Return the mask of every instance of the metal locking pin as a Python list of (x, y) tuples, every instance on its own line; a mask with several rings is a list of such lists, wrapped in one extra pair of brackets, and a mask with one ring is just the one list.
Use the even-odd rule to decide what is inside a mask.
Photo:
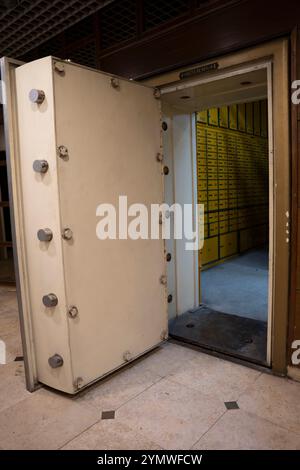
[(52, 293), (51, 294), (45, 295), (42, 300), (45, 307), (50, 308), (56, 307), (58, 303), (58, 299), (56, 295)]
[(47, 161), (45, 160), (35, 160), (33, 164), (33, 170), (38, 173), (45, 173), (48, 171), (49, 167), (49, 165)]
[(44, 242), (50, 242), (53, 238), (53, 234), (51, 230), (47, 228), (43, 229), (40, 229), (37, 234), (39, 241)]
[(55, 369), (61, 367), (62, 367), (64, 362), (62, 357), (60, 355), (56, 354), (54, 355), (48, 359), (48, 362), (51, 368)]
[(45, 99), (45, 95), (44, 91), (36, 89), (32, 89), (29, 93), (29, 98), (32, 103), (42, 104)]

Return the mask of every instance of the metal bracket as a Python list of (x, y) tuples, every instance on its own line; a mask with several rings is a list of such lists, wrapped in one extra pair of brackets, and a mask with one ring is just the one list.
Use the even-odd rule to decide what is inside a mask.
[(166, 341), (168, 338), (168, 334), (166, 330), (163, 330), (161, 334), (161, 339), (162, 341)]
[(117, 89), (115, 90), (119, 90), (120, 88), (120, 82), (118, 78), (114, 77), (112, 77), (110, 81), (112, 88)]
[(74, 380), (74, 386), (75, 390), (79, 390), (83, 388), (84, 384), (83, 378), (79, 377)]
[(154, 88), (154, 89), (153, 93), (155, 98), (158, 99), (162, 98), (161, 97), (161, 92), (159, 88)]
[(79, 314), (78, 308), (75, 306), (71, 306), (68, 311), (68, 314), (70, 318), (75, 319)]
[(123, 354), (123, 358), (125, 362), (130, 362), (132, 358), (132, 356), (130, 352), (131, 351), (127, 351)]
[(73, 233), (71, 229), (69, 228), (65, 228), (62, 232), (62, 238), (67, 241), (71, 241), (73, 238)]
[(59, 146), (57, 150), (58, 152), (58, 156), (63, 159), (66, 160), (70, 159), (69, 158), (69, 154), (68, 149), (66, 146), (62, 145), (60, 146)]
[(63, 76), (65, 75), (65, 67), (63, 63), (61, 62), (54, 62), (54, 70), (59, 74)]

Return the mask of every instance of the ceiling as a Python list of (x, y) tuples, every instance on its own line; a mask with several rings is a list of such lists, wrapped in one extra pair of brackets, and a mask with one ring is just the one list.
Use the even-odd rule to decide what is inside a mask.
[(114, 1), (114, 0), (43, 0), (5, 0), (0, 3), (0, 55), (4, 56), (17, 57), (21, 56), (31, 49), (41, 44), (65, 30), (95, 12)]
[(219, 107), (226, 105), (249, 102), (267, 98), (268, 93), (267, 80), (267, 72), (265, 68), (243, 73), (220, 79), (217, 76), (206, 83), (201, 83), (197, 85), (191, 86), (187, 83), (182, 83), (177, 86), (175, 84), (173, 92), (167, 85), (165, 91), (162, 87), (162, 98), (164, 103), (168, 103), (180, 113), (188, 113), (205, 110), (214, 107)]

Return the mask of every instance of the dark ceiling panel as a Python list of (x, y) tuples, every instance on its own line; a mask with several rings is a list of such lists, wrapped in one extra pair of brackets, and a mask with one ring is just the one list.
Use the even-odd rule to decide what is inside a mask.
[[(115, 0), (37, 0), (33, 1), (21, 0), (18, 2), (14, 2), (15, 6), (11, 8), (6, 8), (2, 1), (2, 8), (0, 11), (0, 54), (15, 57), (19, 57), (82, 20)], [(7, 6), (14, 6), (12, 2), (6, 1)]]
[(101, 42), (101, 47), (106, 48), (135, 37), (137, 29), (137, 25), (136, 0), (123, 0), (114, 3), (105, 8), (101, 13), (100, 20)]
[(151, 0), (144, 0), (144, 13), (145, 31), (158, 26), (173, 18), (181, 15), (188, 12), (190, 5), (189, 0), (158, 0), (154, 2)]
[(133, 78), (144, 78), (166, 71), (195, 63), (240, 49), (290, 33), (299, 20), (300, 16), (300, 0), (288, 0), (286, 9), (282, 0), (248, 0), (226, 1), (214, 3), (222, 6), (216, 11), (208, 11), (205, 15), (192, 18), (167, 30), (163, 30), (154, 36), (145, 37), (135, 43), (126, 45), (118, 50), (108, 51), (103, 51), (101, 58), (101, 68), (105, 71)]

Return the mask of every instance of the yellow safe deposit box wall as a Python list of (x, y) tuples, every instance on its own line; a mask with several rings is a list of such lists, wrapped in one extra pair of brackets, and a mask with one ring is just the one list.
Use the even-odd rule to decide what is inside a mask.
[(267, 100), (257, 102), (212, 109), (197, 113), (197, 151), (198, 173), (198, 202), (205, 204), (205, 238), (204, 247), (200, 254), (200, 266), (205, 267), (215, 263), (221, 262), (227, 258), (266, 243), (268, 238), (268, 149)]

